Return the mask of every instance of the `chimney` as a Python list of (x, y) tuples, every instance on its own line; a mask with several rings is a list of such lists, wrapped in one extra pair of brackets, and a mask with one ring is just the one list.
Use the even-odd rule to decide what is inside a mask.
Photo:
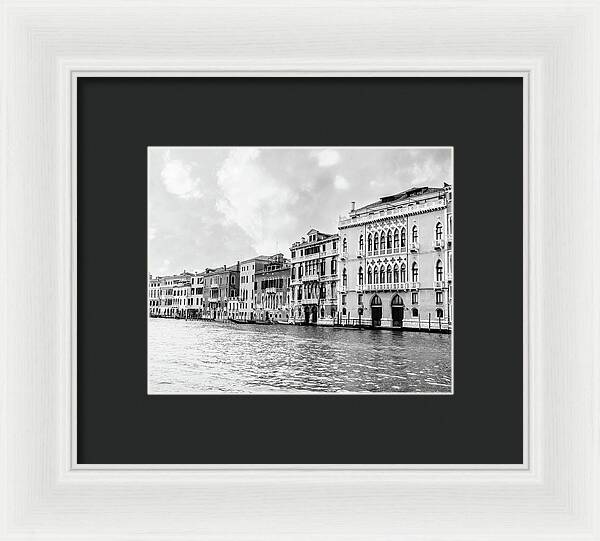
[(355, 201), (352, 201), (351, 204), (351, 212), (354, 212), (355, 210)]

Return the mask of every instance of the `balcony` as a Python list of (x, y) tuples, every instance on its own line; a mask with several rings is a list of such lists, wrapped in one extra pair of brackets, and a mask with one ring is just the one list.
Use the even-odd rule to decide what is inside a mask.
[(418, 290), (420, 287), (420, 283), (418, 282), (413, 282), (409, 283), (409, 289), (412, 290)]
[(443, 280), (439, 280), (434, 282), (434, 288), (437, 289), (443, 289), (445, 286), (445, 281)]
[(295, 278), (291, 280), (291, 285), (301, 285), (302, 281), (301, 278)]
[(365, 256), (365, 250), (363, 249), (359, 249), (357, 252), (357, 258), (364, 258)]
[(346, 251), (342, 251), (340, 255), (340, 259), (342, 260), (346, 260), (348, 257), (348, 252)]
[(314, 305), (318, 304), (318, 299), (316, 298), (304, 298), (300, 301), (302, 305)]
[(362, 284), (358, 284), (356, 287), (356, 291), (358, 292), (362, 292), (363, 291), (364, 285)]
[(409, 283), (407, 282), (400, 282), (399, 285), (399, 289), (403, 291), (407, 291), (409, 288)]
[(433, 241), (433, 246), (434, 250), (442, 250), (445, 246), (445, 241), (442, 239), (437, 239)]
[(341, 285), (338, 287), (338, 291), (341, 293), (346, 293), (347, 291), (347, 286), (345, 285)]
[(419, 243), (417, 242), (411, 242), (409, 245), (409, 250), (412, 252), (418, 252), (419, 250)]

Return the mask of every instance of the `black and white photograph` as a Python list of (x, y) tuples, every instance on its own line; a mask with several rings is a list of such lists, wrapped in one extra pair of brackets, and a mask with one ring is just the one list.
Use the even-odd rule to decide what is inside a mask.
[(148, 395), (198, 394), (453, 394), (454, 281), (453, 147), (181, 147), (148, 147)]

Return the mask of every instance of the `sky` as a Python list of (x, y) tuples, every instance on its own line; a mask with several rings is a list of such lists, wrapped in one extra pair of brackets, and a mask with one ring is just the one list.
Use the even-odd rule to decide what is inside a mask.
[(416, 186), (441, 187), (444, 182), (452, 184), (452, 148), (362, 148), (340, 147), (320, 148), (200, 147), (148, 147), (148, 268), (151, 275), (161, 275), (201, 271), (206, 268), (232, 264), (259, 255), (269, 255), (280, 252), (289, 257), (289, 247), (313, 228), (326, 233), (336, 233), (339, 217), (348, 213), (354, 200), (357, 208)]

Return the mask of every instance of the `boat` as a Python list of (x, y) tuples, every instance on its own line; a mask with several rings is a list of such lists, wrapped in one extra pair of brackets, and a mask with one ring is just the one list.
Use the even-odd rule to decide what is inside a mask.
[(252, 323), (251, 321), (241, 320), (237, 320), (233, 318), (228, 318), (228, 320), (234, 323), (239, 324), (245, 324)]

